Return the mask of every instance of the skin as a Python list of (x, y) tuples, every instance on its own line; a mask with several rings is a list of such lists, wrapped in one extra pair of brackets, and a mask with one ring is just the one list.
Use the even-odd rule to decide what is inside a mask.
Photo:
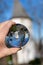
[(19, 50), (21, 49), (19, 48), (7, 48), (5, 44), (5, 38), (11, 26), (15, 24), (14, 22), (10, 21), (5, 21), (7, 22), (0, 23), (0, 58), (10, 55), (15, 53)]

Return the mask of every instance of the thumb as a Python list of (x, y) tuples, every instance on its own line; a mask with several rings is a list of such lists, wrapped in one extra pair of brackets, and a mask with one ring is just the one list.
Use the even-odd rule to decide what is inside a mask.
[(8, 23), (4, 25), (4, 27), (3, 31), (5, 35), (3, 36), (6, 36), (11, 26), (15, 24), (15, 22), (9, 21), (8, 22)]

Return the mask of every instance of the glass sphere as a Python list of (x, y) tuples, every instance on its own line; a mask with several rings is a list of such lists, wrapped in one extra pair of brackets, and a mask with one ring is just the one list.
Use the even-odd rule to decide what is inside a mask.
[(29, 40), (29, 36), (30, 37), (28, 29), (23, 25), (21, 24), (14, 24), (16, 25), (12, 25), (11, 28), (10, 28), (8, 33), (5, 39), (6, 45), (6, 46), (10, 48), (13, 47), (21, 47), (25, 45)]

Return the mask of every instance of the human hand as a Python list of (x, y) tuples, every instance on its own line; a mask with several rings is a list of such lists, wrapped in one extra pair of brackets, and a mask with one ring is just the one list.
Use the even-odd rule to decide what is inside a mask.
[(15, 24), (14, 22), (10, 21), (6, 22), (0, 23), (0, 58), (2, 58), (2, 57), (10, 55), (15, 53), (21, 48), (7, 48), (5, 44), (5, 38), (11, 26)]

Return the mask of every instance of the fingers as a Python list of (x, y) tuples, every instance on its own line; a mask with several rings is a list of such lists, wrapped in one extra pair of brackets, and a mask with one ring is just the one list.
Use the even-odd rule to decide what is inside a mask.
[(20, 48), (11, 48), (7, 50), (6, 56), (9, 55), (17, 53), (18, 50), (19, 52)]
[(0, 58), (2, 58), (9, 55), (14, 54), (21, 49), (19, 48), (9, 48), (11, 49), (7, 48), (3, 48), (2, 50), (1, 48)]
[(10, 54), (16, 53), (16, 52), (20, 50), (20, 48), (10, 48), (9, 51), (10, 49)]

